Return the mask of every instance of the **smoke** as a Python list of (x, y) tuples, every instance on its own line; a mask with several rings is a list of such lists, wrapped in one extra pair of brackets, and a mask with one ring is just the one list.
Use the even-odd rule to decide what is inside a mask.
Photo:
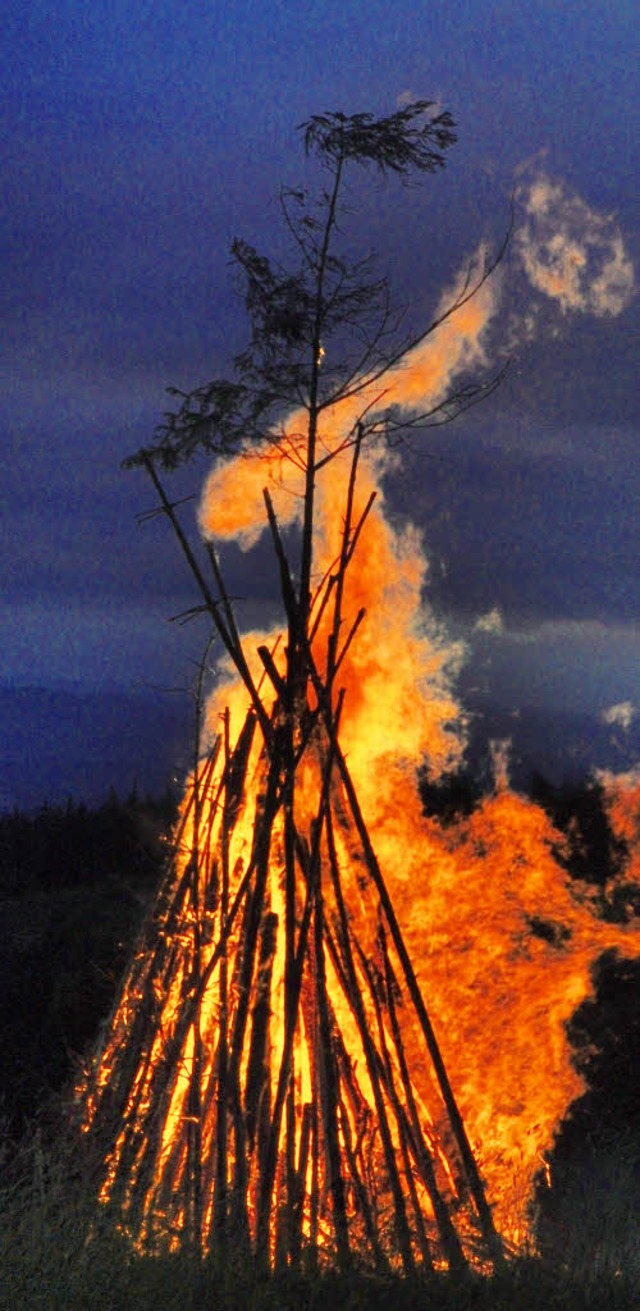
[(478, 617), (474, 625), (474, 632), (495, 636), (503, 634), (505, 629), (504, 620), (501, 611), (497, 606), (486, 613)]
[(600, 213), (590, 208), (584, 200), (560, 181), (553, 181), (542, 171), (531, 180), (519, 186), (517, 195), (524, 217), (516, 232), (514, 243), (521, 264), (533, 288), (557, 303), (563, 313), (580, 312), (598, 317), (619, 315), (629, 303), (634, 293), (634, 270), (614, 215)]
[(609, 726), (621, 728), (625, 732), (629, 731), (637, 714), (637, 710), (630, 701), (625, 701), (613, 705), (603, 710), (601, 714), (601, 718), (603, 723)]

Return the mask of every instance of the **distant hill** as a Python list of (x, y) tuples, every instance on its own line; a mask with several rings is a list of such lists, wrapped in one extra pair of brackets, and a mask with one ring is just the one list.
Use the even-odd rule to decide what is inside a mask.
[(176, 773), (180, 775), (186, 767), (192, 716), (191, 705), (186, 695), (144, 691), (98, 691), (72, 688), (12, 687), (0, 686), (0, 812), (17, 808), (28, 812), (46, 801), (54, 806), (63, 803), (70, 797), (92, 806), (102, 804), (113, 786), (120, 797), (128, 795), (134, 786), (142, 793), (161, 794)]

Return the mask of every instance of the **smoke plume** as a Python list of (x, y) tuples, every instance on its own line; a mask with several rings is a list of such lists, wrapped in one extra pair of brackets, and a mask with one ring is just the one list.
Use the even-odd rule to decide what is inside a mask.
[(563, 312), (581, 312), (599, 317), (619, 315), (629, 303), (634, 291), (634, 270), (614, 216), (597, 212), (562, 182), (552, 180), (541, 172), (518, 188), (518, 199), (525, 216), (516, 233), (515, 244), (520, 261), (533, 288), (557, 302)]

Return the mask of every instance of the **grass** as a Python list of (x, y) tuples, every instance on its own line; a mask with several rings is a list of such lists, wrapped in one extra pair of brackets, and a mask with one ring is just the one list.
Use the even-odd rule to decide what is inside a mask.
[[(5, 1183), (0, 1199), (0, 1311), (130, 1311), (468, 1311), (630, 1311), (640, 1306), (640, 1283), (637, 1266), (629, 1278), (608, 1268), (600, 1250), (583, 1269), (555, 1267), (534, 1257), (514, 1260), (503, 1273), (489, 1278), (473, 1274), (461, 1280), (445, 1274), (408, 1280), (400, 1278), (381, 1279), (360, 1273), (304, 1276), (288, 1271), (267, 1279), (246, 1266), (238, 1271), (197, 1262), (184, 1255), (160, 1258), (137, 1257), (102, 1215), (95, 1221), (95, 1208), (87, 1205), (87, 1184), (70, 1169), (68, 1158), (46, 1153), (37, 1136), (5, 1170)], [(581, 1215), (576, 1215), (576, 1228), (581, 1232)], [(91, 1241), (85, 1236), (93, 1226)]]

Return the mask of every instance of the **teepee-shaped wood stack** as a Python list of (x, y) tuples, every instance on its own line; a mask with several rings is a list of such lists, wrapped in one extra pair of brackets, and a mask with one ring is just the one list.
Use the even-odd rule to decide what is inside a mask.
[[(121, 1228), (142, 1251), (188, 1246), (199, 1252), (255, 1259), (268, 1267), (329, 1262), (343, 1269), (353, 1262), (378, 1270), (500, 1261), (501, 1246), (469, 1143), (340, 744), (341, 664), (363, 616), (344, 622), (345, 582), (369, 508), (354, 523), (354, 493), (361, 432), (355, 434), (339, 556), (306, 610), (287, 563), (279, 526), (267, 492), (266, 509), (279, 569), (288, 630), (285, 650), (261, 647), (262, 679), (253, 677), (214, 553), (209, 551), (216, 591), (193, 554), (151, 459), (147, 467), (197, 579), (205, 605), (246, 689), (248, 710), (236, 724), (226, 712), (213, 748), (196, 761), (171, 858), (102, 1045), (78, 1095), (84, 1130), (102, 1160), (100, 1201), (115, 1208)], [(403, 1038), (409, 1026), (421, 1033), (421, 1069), (410, 1068)]]

